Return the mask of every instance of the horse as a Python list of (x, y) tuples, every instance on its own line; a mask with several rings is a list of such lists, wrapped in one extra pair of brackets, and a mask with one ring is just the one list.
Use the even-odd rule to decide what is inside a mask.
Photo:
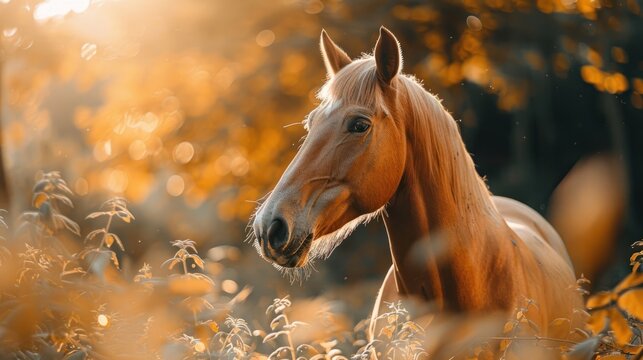
[(497, 311), (508, 317), (528, 299), (539, 311), (530, 311), (527, 317), (541, 329), (541, 335), (547, 335), (548, 326), (555, 318), (573, 319), (575, 309), (583, 309), (582, 296), (575, 291), (576, 279), (572, 264), (562, 240), (551, 225), (534, 210), (516, 200), (492, 195), (483, 179), (477, 174), (472, 158), (465, 148), (456, 122), (437, 97), (426, 91), (418, 80), (401, 72), (403, 61), (399, 42), (389, 30), (381, 26), (373, 54), (352, 60), (322, 29), (320, 47), (328, 78), (318, 94), (320, 103), (303, 122), (308, 133), (299, 150), (272, 191), (257, 209), (252, 224), (256, 247), (261, 256), (283, 271), (295, 276), (305, 276), (314, 260), (327, 258), (355, 227), (378, 216), (383, 216), (389, 240), (392, 263), (374, 303), (372, 323), (386, 310), (386, 304), (402, 298), (412, 297), (431, 304), (437, 313), (464, 314), (481, 314)]

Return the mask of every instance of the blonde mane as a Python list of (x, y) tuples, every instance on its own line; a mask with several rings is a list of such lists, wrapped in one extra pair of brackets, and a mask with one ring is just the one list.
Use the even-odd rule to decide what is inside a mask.
[(430, 182), (447, 187), (451, 189), (449, 202), (458, 209), (460, 214), (468, 213), (474, 217), (474, 212), (496, 212), (487, 187), (475, 170), (475, 166), (462, 141), (457, 124), (436, 96), (426, 91), (416, 78), (402, 73), (394, 79), (391, 85), (396, 91), (397, 96), (388, 101), (377, 79), (375, 61), (372, 55), (366, 55), (349, 64), (325, 84), (318, 93), (318, 98), (322, 101), (322, 105), (332, 106), (332, 102), (341, 100), (343, 104), (358, 104), (384, 114), (396, 121), (406, 121), (407, 135), (413, 147), (415, 163), (424, 168), (425, 174)]
[[(427, 179), (447, 188), (451, 189), (449, 203), (458, 209), (457, 213), (465, 215), (472, 220), (471, 225), (475, 225), (475, 220), (482, 212), (495, 213), (495, 209), (484, 181), (476, 173), (472, 159), (466, 151), (456, 123), (437, 97), (426, 91), (418, 80), (408, 75), (397, 76), (392, 85), (397, 91), (396, 103), (387, 103), (384, 92), (378, 83), (376, 72), (376, 65), (372, 55), (366, 55), (359, 59), (355, 60), (323, 85), (317, 95), (321, 103), (318, 109), (331, 108), (339, 103), (360, 105), (392, 118), (396, 121), (407, 121), (406, 127), (414, 150), (415, 163), (424, 171)], [(309, 261), (304, 268), (286, 268), (272, 264), (290, 278), (291, 282), (300, 282), (310, 276), (316, 260), (328, 258), (341, 242), (351, 234), (357, 226), (367, 223), (381, 214), (385, 217), (386, 208), (384, 207), (374, 212), (363, 215), (349, 222), (333, 233), (323, 236), (313, 243), (309, 253)], [(472, 232), (476, 231), (475, 226), (458, 228)], [(308, 117), (303, 124), (308, 129)]]

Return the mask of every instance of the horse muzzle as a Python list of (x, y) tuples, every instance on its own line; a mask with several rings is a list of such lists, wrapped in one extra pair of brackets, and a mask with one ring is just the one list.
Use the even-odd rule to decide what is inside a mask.
[(299, 267), (305, 264), (309, 248), (312, 241), (312, 234), (303, 237), (299, 236), (292, 236), (293, 231), (289, 226), (287, 221), (278, 215), (272, 219), (265, 222), (258, 218), (254, 220), (253, 229), (263, 256), (276, 264), (285, 267)]

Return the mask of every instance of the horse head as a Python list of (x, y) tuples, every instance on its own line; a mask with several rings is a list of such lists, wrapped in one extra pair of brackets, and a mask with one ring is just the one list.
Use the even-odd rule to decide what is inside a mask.
[(300, 149), (268, 197), (257, 210), (253, 223), (256, 245), (263, 257), (282, 268), (301, 268), (314, 259), (328, 257), (334, 248), (357, 226), (378, 214), (397, 190), (404, 171), (406, 155), (404, 122), (399, 119), (396, 86), (402, 65), (402, 58), (398, 41), (390, 31), (382, 27), (373, 55), (353, 60), (331, 40), (325, 31), (321, 32), (320, 46), (329, 79), (319, 93), (320, 105), (310, 113), (304, 123), (308, 133)]

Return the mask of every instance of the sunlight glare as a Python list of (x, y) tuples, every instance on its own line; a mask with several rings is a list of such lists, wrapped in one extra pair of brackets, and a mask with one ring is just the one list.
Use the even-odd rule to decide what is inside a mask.
[(107, 316), (103, 314), (99, 314), (97, 318), (97, 321), (100, 326), (105, 327), (109, 324), (109, 320)]
[(90, 0), (47, 0), (35, 6), (33, 17), (36, 21), (43, 22), (53, 18), (61, 18), (72, 12), (79, 14), (87, 10), (90, 4)]
[(3, 35), (8, 38), (14, 36), (17, 32), (17, 28), (15, 27), (11, 27), (13, 28), (8, 28), (3, 30)]

